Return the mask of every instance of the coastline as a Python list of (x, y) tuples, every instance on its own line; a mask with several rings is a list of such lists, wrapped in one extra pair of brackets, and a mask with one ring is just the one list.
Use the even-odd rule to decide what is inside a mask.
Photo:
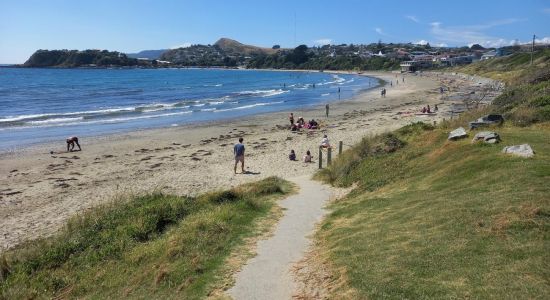
[[(380, 98), (379, 88), (373, 88), (352, 98), (331, 103), (329, 118), (324, 117), (324, 105), (318, 105), (295, 111), (295, 116), (303, 115), (305, 119), (314, 118), (321, 122), (322, 128), (310, 135), (304, 132), (294, 133), (276, 126), (287, 126), (289, 111), (265, 113), (241, 119), (217, 121), (204, 124), (142, 130), (128, 133), (100, 136), (81, 141), (83, 152), (64, 153), (65, 143), (48, 143), (34, 146), (22, 151), (0, 154), (0, 161), (4, 167), (0, 171), (0, 185), (7, 187), (0, 191), (0, 251), (14, 246), (24, 241), (52, 234), (71, 216), (94, 206), (110, 202), (120, 196), (158, 191), (180, 195), (201, 193), (206, 191), (230, 187), (271, 176), (290, 178), (312, 174), (317, 168), (317, 163), (289, 162), (287, 156), (290, 149), (295, 150), (299, 159), (309, 149), (317, 162), (318, 144), (323, 134), (327, 134), (334, 145), (344, 140), (344, 149), (358, 142), (362, 137), (395, 129), (415, 121), (431, 121), (450, 116), (450, 105), (442, 104), (437, 88), (441, 84), (436, 77), (424, 76), (420, 77), (406, 74), (404, 84), (392, 87), (386, 86), (388, 93), (387, 98)], [(232, 146), (241, 135), (247, 148), (246, 159), (247, 174), (233, 175)], [(435, 117), (415, 116), (414, 112), (426, 104), (440, 104), (440, 113)], [(395, 78), (395, 73), (381, 72), (365, 72), (359, 75), (374, 77), (387, 81)], [(457, 78), (455, 84), (465, 86), (472, 83)], [(53, 155), (48, 154), (50, 150), (58, 152)]]

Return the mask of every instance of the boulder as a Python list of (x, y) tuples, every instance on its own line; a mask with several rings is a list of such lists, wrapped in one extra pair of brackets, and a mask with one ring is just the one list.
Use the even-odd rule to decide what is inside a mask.
[(448, 139), (449, 140), (455, 140), (466, 137), (468, 135), (463, 127), (460, 127), (450, 132)]
[(500, 141), (500, 136), (497, 134), (499, 133), (488, 131), (483, 131), (476, 134), (473, 139), (472, 142), (483, 141), (486, 143), (492, 143), (490, 144), (497, 143)]
[(523, 157), (530, 157), (534, 156), (534, 152), (529, 144), (524, 144), (520, 145), (507, 146), (502, 150), (502, 154), (503, 153), (511, 154)]

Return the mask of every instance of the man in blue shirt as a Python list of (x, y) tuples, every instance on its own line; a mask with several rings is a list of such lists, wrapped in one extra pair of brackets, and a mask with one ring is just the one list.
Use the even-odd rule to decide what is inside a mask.
[(242, 143), (243, 141), (243, 137), (239, 138), (239, 143), (234, 146), (235, 163), (234, 170), (235, 174), (237, 174), (236, 169), (237, 169), (237, 165), (239, 161), (241, 162), (242, 172), (243, 173), (245, 173), (244, 166), (244, 159), (245, 147)]

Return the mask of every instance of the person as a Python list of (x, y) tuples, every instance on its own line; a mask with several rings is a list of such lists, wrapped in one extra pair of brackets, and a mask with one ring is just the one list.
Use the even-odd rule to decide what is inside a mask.
[(331, 146), (329, 142), (329, 140), (326, 134), (322, 137), (324, 138), (322, 140), (320, 146), (324, 148), (330, 148)]
[(444, 90), (443, 91), (443, 87), (440, 87), (440, 94), (443, 94)]
[(434, 108), (434, 112), (437, 112), (438, 110), (438, 108), (437, 103)]
[(313, 119), (310, 122), (309, 120), (310, 129), (317, 129), (318, 127), (318, 122)]
[(294, 150), (291, 150), (289, 156), (289, 158), (291, 161), (295, 161), (296, 159), (296, 155)]
[(390, 82), (390, 86), (393, 86), (393, 82), (391, 80)]
[(293, 113), (290, 113), (289, 118), (289, 119), (291, 126), (294, 125), (294, 117)]
[(342, 92), (341, 91), (341, 88), (339, 86), (338, 88), (338, 93)]
[(77, 145), (79, 150), (77, 151), (81, 151), (81, 146), (80, 146), (78, 141), (78, 137), (75, 136), (67, 138), (66, 142), (67, 144), (67, 152), (71, 152), (74, 151), (75, 144)]
[(404, 84), (404, 77), (402, 77), (402, 81)]
[(300, 116), (297, 123), (298, 123), (298, 127), (300, 128), (304, 127), (305, 121), (303, 118), (303, 117)]
[(312, 162), (312, 158), (313, 158), (310, 151), (308, 150), (307, 149), (306, 155), (303, 156), (303, 162), (307, 163), (311, 163)]
[(327, 103), (325, 107), (326, 111), (326, 116), (328, 119), (329, 113), (329, 104)]
[(427, 113), (431, 113), (431, 110), (430, 105), (427, 105)]
[(296, 132), (294, 131), (298, 131), (298, 127), (297, 124), (292, 124), (291, 127), (291, 131)]
[(316, 86), (314, 82), (312, 86), (313, 86), (314, 89)]
[(423, 107), (421, 111), (422, 113), (426, 113), (427, 110), (426, 107)]
[(245, 172), (244, 167), (244, 161), (245, 147), (243, 143), (243, 139), (242, 137), (238, 139), (239, 143), (234, 146), (235, 165), (234, 166), (234, 173), (237, 174), (236, 170), (237, 168), (238, 163), (241, 162), (241, 166), (242, 172), (243, 174)]

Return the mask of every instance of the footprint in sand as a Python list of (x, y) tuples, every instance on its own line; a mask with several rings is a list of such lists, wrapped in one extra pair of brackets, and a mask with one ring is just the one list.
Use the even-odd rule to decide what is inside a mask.
[(157, 168), (161, 166), (163, 164), (161, 163), (158, 163), (154, 164), (148, 167), (151, 169)]

